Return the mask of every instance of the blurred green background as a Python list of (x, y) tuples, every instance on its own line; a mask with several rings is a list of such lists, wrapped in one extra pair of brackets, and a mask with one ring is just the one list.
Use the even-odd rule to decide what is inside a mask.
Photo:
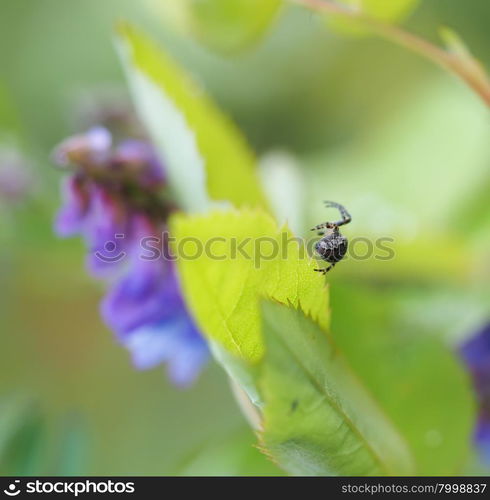
[[(288, 164), (298, 182), (283, 204), (304, 230), (326, 218), (320, 200), (333, 199), (347, 205), (355, 219), (345, 232), (348, 236), (393, 237), (396, 258), (387, 262), (374, 259), (341, 263), (330, 277), (334, 336), (352, 330), (365, 337), (379, 328), (441, 336), (453, 347), (488, 319), (490, 264), (490, 150), (488, 113), (477, 96), (456, 79), (426, 61), (386, 42), (369, 38), (347, 38), (331, 32), (318, 17), (296, 7), (282, 13), (267, 36), (256, 45), (231, 57), (212, 52), (179, 34), (164, 17), (157, 1), (109, 0), (0, 0), (0, 143), (18, 148), (27, 157), (34, 183), (27, 197), (19, 203), (2, 203), (0, 215), (0, 474), (155, 474), (271, 474), (280, 472), (250, 445), (255, 441), (236, 405), (223, 372), (212, 363), (194, 387), (181, 392), (170, 385), (161, 369), (136, 373), (125, 350), (119, 347), (98, 316), (98, 302), (104, 290), (84, 272), (84, 246), (79, 240), (58, 240), (50, 230), (58, 202), (59, 175), (50, 162), (50, 151), (62, 138), (80, 130), (77, 112), (86, 97), (125, 93), (125, 82), (113, 45), (113, 26), (118, 19), (128, 19), (144, 27), (204, 84), (219, 105), (236, 121), (265, 165)], [(445, 24), (459, 32), (477, 57), (490, 68), (490, 5), (487, 0), (424, 0), (406, 25), (412, 30), (435, 42), (438, 25)]]

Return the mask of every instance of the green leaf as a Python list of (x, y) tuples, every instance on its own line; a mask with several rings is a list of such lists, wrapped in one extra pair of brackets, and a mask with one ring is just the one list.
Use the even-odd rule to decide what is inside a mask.
[(87, 459), (90, 440), (85, 423), (80, 416), (71, 414), (63, 417), (61, 421), (57, 422), (58, 436), (50, 474), (58, 476), (72, 476), (84, 474), (87, 467), (88, 460)]
[(282, 0), (181, 0), (177, 1), (159, 0), (153, 0), (153, 4), (157, 12), (163, 12), (165, 19), (185, 33), (194, 37), (201, 43), (212, 49), (228, 53), (245, 48), (261, 37), (272, 23), (277, 15), (282, 4)]
[[(230, 354), (248, 362), (256, 362), (263, 356), (264, 348), (261, 332), (259, 297), (265, 295), (283, 303), (291, 303), (299, 307), (327, 330), (329, 321), (328, 296), (322, 276), (312, 271), (315, 265), (308, 257), (305, 250), (285, 227), (280, 231), (272, 217), (259, 210), (253, 211), (244, 210), (223, 212), (217, 211), (205, 216), (187, 216), (180, 214), (173, 217), (170, 224), (171, 233), (176, 239), (178, 266), (186, 299), (203, 333), (210, 339), (219, 343)], [(183, 258), (194, 254), (197, 258)]]
[(366, 34), (370, 32), (369, 27), (363, 23), (362, 17), (366, 16), (377, 21), (393, 24), (401, 22), (404, 19), (414, 10), (419, 2), (419, 0), (342, 0), (342, 3), (351, 8), (356, 15), (352, 16), (353, 17), (336, 15), (327, 18), (330, 25), (341, 32), (348, 34)]
[(466, 45), (460, 36), (453, 30), (447, 27), (441, 27), (439, 30), (439, 34), (441, 38), (444, 42), (449, 50), (461, 58), (472, 58), (471, 53)]
[[(255, 170), (255, 159), (237, 128), (219, 111), (195, 81), (171, 59), (169, 55), (141, 33), (126, 23), (119, 28), (119, 48), (138, 112), (146, 125), (157, 149), (165, 163), (169, 182), (181, 208), (187, 211), (198, 212), (206, 211), (214, 202), (231, 203), (237, 207), (266, 205)], [(225, 167), (227, 175), (222, 175)]]
[(11, 134), (17, 136), (21, 135), (21, 125), (15, 103), (12, 97), (1, 81), (0, 82), (0, 142), (10, 142), (12, 139)]
[(265, 450), (279, 465), (292, 474), (303, 475), (403, 475), (413, 473), (413, 463), (406, 444), (393, 425), (385, 416), (351, 371), (343, 357), (322, 330), (300, 311), (277, 304), (265, 302), (262, 307), (266, 353), (262, 362), (262, 376), (259, 383), (264, 402), (264, 415), (262, 441)]
[(44, 423), (38, 407), (28, 400), (21, 398), (13, 398), (0, 401), (0, 471), (5, 475), (32, 475), (42, 473), (42, 447), (45, 441), (45, 432)]
[(448, 52), (453, 55), (454, 58), (453, 65), (459, 65), (465, 73), (471, 76), (471, 79), (477, 88), (488, 89), (489, 85), (489, 78), (485, 68), (479, 60), (475, 58), (462, 39), (456, 32), (447, 27), (442, 27), (439, 31), (440, 36), (446, 45)]
[(203, 444), (184, 460), (171, 474), (181, 476), (254, 476), (275, 476), (285, 474), (268, 460), (256, 447), (256, 439), (251, 429), (243, 429)]
[(374, 295), (372, 288), (363, 288), (358, 282), (353, 286), (337, 283), (333, 295), (333, 338), (355, 371), (395, 425), (405, 437), (416, 460), (416, 475), (437, 475), (458, 474), (470, 452), (472, 430), (475, 422), (475, 404), (468, 375), (456, 357), (445, 344), (430, 331), (420, 331), (420, 324), (416, 327), (408, 322), (405, 314), (398, 322), (396, 313), (400, 303), (406, 307), (406, 296), (397, 297), (393, 289), (383, 293), (379, 288)]
[(346, 3), (355, 5), (359, 5), (362, 11), (377, 20), (393, 23), (401, 21), (416, 7), (420, 0), (342, 0)]

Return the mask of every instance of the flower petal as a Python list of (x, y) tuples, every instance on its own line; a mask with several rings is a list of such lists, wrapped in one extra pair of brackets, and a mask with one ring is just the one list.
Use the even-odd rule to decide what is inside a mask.
[(209, 353), (207, 345), (196, 329), (192, 321), (183, 308), (165, 321), (149, 326), (143, 326), (127, 335), (123, 343), (131, 352), (134, 365), (139, 369), (149, 369), (161, 363), (167, 363), (169, 376), (176, 385), (184, 387), (192, 383), (198, 375), (209, 358)]
[(84, 225), (89, 205), (89, 199), (84, 187), (83, 182), (80, 177), (75, 175), (67, 177), (63, 182), (61, 190), (62, 190), (63, 205), (59, 211), (55, 220), (54, 229), (58, 236), (66, 237), (81, 233)]

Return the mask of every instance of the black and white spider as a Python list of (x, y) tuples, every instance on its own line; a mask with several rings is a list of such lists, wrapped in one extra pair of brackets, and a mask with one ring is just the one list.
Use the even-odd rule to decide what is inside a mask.
[(341, 215), (342, 219), (336, 222), (325, 222), (314, 227), (311, 231), (318, 231), (318, 235), (323, 236), (315, 245), (315, 250), (320, 256), (322, 260), (330, 263), (330, 267), (319, 269), (313, 269), (316, 271), (325, 274), (334, 267), (336, 263), (343, 259), (347, 251), (348, 245), (348, 239), (339, 232), (339, 227), (348, 223), (352, 220), (351, 216), (343, 206), (337, 203), (329, 201), (324, 202), (327, 208), (333, 207), (338, 209)]

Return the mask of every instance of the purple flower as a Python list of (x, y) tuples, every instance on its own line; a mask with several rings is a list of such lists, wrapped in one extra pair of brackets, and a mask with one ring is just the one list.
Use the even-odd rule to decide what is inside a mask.
[(474, 440), (478, 449), (481, 458), (486, 464), (490, 464), (490, 415), (481, 415), (478, 419), (474, 434)]
[(86, 192), (83, 179), (80, 176), (74, 175), (68, 177), (63, 180), (62, 185), (61, 192), (63, 204), (57, 215), (55, 222), (55, 232), (62, 237), (68, 237), (82, 232), (84, 223), (89, 206), (89, 194)]
[(116, 332), (119, 339), (132, 353), (133, 362), (138, 369), (150, 368), (167, 361), (169, 377), (179, 386), (186, 386), (195, 379), (209, 355), (208, 348), (187, 311), (181, 295), (175, 271), (171, 262), (164, 263), (160, 260), (138, 262), (135, 266), (130, 266), (128, 274), (112, 289), (102, 302), (101, 309), (102, 315), (108, 325)]
[(140, 369), (151, 368), (163, 362), (167, 362), (167, 371), (170, 378), (177, 386), (184, 387), (190, 385), (199, 374), (209, 357), (208, 348), (190, 317), (184, 309), (180, 309), (165, 321), (141, 327), (125, 337), (121, 341), (131, 352), (134, 365)]
[(95, 275), (103, 276), (118, 269), (117, 265), (124, 256), (124, 249), (127, 226), (127, 210), (119, 197), (103, 187), (88, 181), (78, 174), (66, 178), (62, 185), (63, 206), (58, 213), (55, 222), (55, 232), (62, 237), (67, 237), (79, 234), (83, 236), (89, 249), (87, 264), (90, 271)]
[(122, 163), (136, 175), (140, 184), (146, 188), (160, 187), (165, 181), (165, 173), (152, 147), (147, 143), (143, 141), (134, 139), (128, 139), (121, 143), (117, 148), (115, 154), (115, 160), (116, 164)]
[(71, 165), (80, 166), (102, 166), (109, 158), (112, 141), (111, 133), (105, 127), (93, 127), (87, 133), (73, 136), (62, 142), (55, 150), (53, 155), (55, 163), (61, 166), (67, 166)]
[(165, 186), (165, 171), (150, 145), (144, 141), (129, 139), (113, 148), (111, 134), (103, 127), (95, 127), (86, 134), (67, 139), (57, 148), (54, 157), (61, 164), (75, 169), (62, 186), (63, 205), (55, 221), (55, 230), (61, 236), (82, 235), (88, 247), (88, 268), (98, 277), (111, 279), (111, 285), (101, 304), (101, 313), (105, 321), (115, 332), (119, 340), (131, 353), (135, 366), (141, 369), (150, 368), (166, 362), (169, 376), (176, 385), (187, 386), (197, 377), (209, 355), (207, 345), (189, 315), (181, 294), (175, 269), (170, 261), (143, 255), (141, 242), (144, 237), (162, 237), (168, 215), (174, 208), (160, 193)]
[(112, 195), (110, 191), (96, 185), (91, 188), (90, 206), (86, 216), (82, 232), (89, 249), (87, 264), (90, 271), (95, 275), (103, 276), (109, 273), (119, 270), (120, 264), (124, 258), (128, 235), (128, 210), (118, 195)]
[(146, 324), (151, 324), (165, 320), (172, 315), (175, 310), (183, 307), (183, 302), (178, 286), (176, 274), (170, 264), (161, 258), (150, 258), (142, 255), (140, 243), (141, 237), (154, 235), (155, 231), (147, 217), (136, 214), (133, 218), (131, 237), (132, 243), (130, 250), (128, 272), (119, 282), (115, 284), (102, 302), (102, 315), (107, 323), (119, 334), (123, 335)]
[(479, 417), (476, 426), (474, 436), (475, 443), (483, 460), (490, 465), (490, 321), (469, 340), (461, 346), (460, 353), (470, 372), (477, 395), (479, 406)]

